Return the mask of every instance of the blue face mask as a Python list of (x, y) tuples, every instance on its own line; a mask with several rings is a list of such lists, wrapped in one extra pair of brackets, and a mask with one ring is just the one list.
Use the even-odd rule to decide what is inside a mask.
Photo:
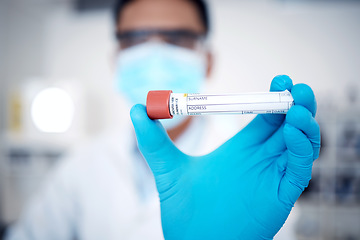
[[(205, 55), (198, 52), (164, 43), (156, 42), (148, 42), (124, 50), (120, 53), (117, 61), (116, 76), (116, 81), (117, 87), (127, 98), (132, 105), (138, 103), (145, 104), (148, 91), (153, 90), (171, 90), (176, 93), (197, 93), (199, 92), (206, 77), (206, 62)], [(170, 129), (181, 123), (184, 117), (174, 117), (174, 119), (162, 121), (165, 128)]]

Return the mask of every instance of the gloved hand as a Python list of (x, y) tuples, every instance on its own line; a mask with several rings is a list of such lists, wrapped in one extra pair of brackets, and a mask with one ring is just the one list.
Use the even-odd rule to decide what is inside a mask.
[(291, 91), (295, 104), (286, 115), (259, 115), (246, 127), (236, 135), (210, 154), (199, 157), (188, 156), (176, 148), (159, 122), (148, 119), (145, 107), (141, 105), (135, 105), (131, 111), (131, 116), (136, 133), (139, 147), (154, 174), (161, 204), (161, 217), (164, 236), (166, 240), (181, 239), (243, 239), (247, 240), (260, 239), (272, 239), (282, 226), (287, 218), (294, 204), (311, 179), (312, 163), (319, 156), (320, 140), (319, 126), (314, 118), (316, 110), (316, 101), (311, 88), (304, 84), (293, 85), (291, 79), (286, 76), (278, 76), (273, 79), (271, 86), (271, 91), (281, 91), (287, 89)]

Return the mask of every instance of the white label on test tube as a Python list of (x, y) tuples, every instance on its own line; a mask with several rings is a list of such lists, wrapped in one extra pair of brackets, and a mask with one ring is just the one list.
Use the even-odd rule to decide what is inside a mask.
[(249, 93), (241, 94), (228, 94), (224, 95), (216, 94), (193, 94), (171, 93), (170, 98), (169, 110), (171, 115), (193, 115), (216, 114), (285, 114), (294, 103), (293, 99), (290, 92), (286, 90), (282, 92)]

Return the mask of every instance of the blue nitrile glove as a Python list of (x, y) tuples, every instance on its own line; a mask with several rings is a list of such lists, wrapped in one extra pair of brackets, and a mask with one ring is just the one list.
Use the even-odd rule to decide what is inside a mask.
[(261, 239), (272, 239), (282, 226), (287, 218), (294, 204), (310, 180), (313, 160), (319, 157), (320, 137), (319, 126), (314, 118), (316, 110), (316, 101), (311, 88), (304, 84), (293, 85), (291, 79), (286, 76), (276, 76), (272, 82), (270, 91), (281, 91), (287, 89), (291, 91), (295, 104), (286, 115), (263, 115), (259, 115), (244, 129), (213, 152), (207, 155), (199, 157), (188, 156), (176, 148), (158, 121), (149, 120), (145, 107), (141, 105), (135, 105), (131, 111), (131, 117), (135, 128), (139, 147), (154, 174), (161, 204), (161, 217), (164, 236), (166, 240), (181, 239), (242, 239), (246, 240)]

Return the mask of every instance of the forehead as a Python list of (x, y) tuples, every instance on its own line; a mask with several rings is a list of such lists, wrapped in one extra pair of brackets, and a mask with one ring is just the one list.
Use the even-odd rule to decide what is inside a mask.
[(125, 6), (120, 15), (117, 26), (117, 31), (125, 31), (141, 29), (186, 29), (201, 33), (205, 31), (204, 27), (199, 16), (199, 14), (194, 4), (186, 0), (136, 0)]

